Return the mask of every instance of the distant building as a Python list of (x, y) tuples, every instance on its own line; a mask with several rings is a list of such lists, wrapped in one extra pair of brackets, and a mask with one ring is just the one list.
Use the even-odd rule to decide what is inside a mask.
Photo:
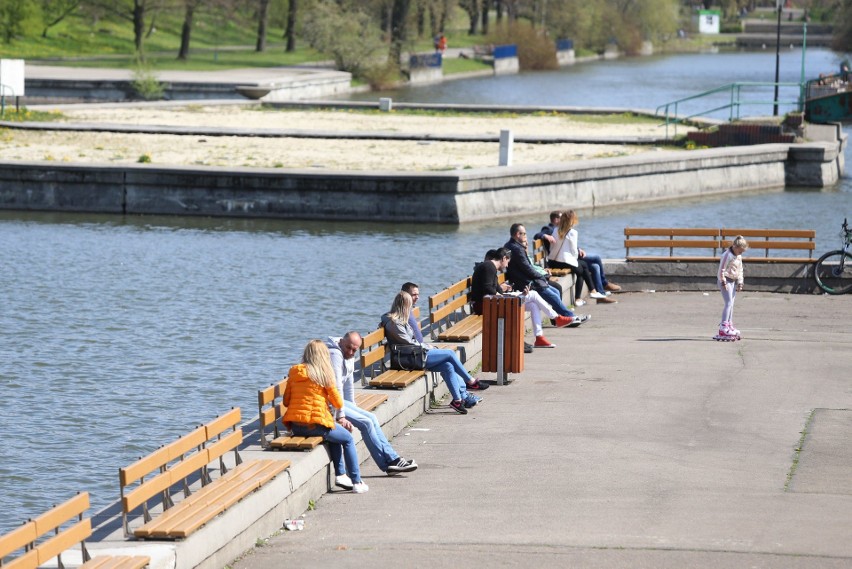
[(706, 34), (720, 34), (721, 10), (699, 10), (696, 17), (697, 19), (697, 26), (699, 33)]

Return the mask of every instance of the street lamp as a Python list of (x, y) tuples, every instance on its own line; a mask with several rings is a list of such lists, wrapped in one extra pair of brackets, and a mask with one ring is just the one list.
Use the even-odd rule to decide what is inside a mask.
[(775, 85), (774, 94), (773, 116), (778, 116), (779, 81), (780, 61), (780, 43), (781, 21), (783, 0), (776, 0), (777, 4), (777, 22), (776, 45)]

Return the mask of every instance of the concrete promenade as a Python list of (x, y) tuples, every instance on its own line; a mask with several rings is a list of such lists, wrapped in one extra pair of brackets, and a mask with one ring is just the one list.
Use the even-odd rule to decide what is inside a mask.
[(578, 329), (545, 329), (557, 348), (526, 355), (526, 369), (510, 386), (494, 386), (483, 394), (485, 401), (464, 417), (440, 408), (412, 423), (392, 443), (403, 456), (416, 458), (420, 470), (405, 476), (386, 478), (370, 460), (361, 467), (371, 491), (364, 495), (336, 492), (325, 495), (305, 517), (305, 531), (280, 533), (230, 565), (235, 569), (277, 569), (281, 567), (506, 567), (849, 567), (852, 562), (852, 397), (850, 369), (852, 362), (852, 298), (744, 292), (738, 295), (734, 319), (745, 340), (722, 344), (711, 340), (722, 306), (717, 292), (622, 294), (617, 305), (587, 306), (594, 319)]

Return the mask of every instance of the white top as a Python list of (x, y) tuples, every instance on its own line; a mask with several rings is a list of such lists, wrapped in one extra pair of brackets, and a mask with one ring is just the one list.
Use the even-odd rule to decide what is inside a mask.
[(720, 260), (720, 264), (717, 274), (717, 281), (720, 286), (723, 281), (735, 281), (742, 285), (744, 279), (742, 259), (740, 255), (735, 255), (729, 247), (723, 254)]
[(550, 245), (550, 251), (548, 255), (548, 260), (565, 263), (573, 267), (578, 267), (578, 261), (579, 252), (578, 243), (578, 234), (575, 228), (569, 230), (564, 239), (559, 236), (559, 232), (555, 231), (553, 235), (555, 242)]

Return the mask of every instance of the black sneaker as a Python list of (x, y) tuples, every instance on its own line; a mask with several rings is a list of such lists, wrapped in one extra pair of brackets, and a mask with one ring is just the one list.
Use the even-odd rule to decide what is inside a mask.
[(389, 464), (386, 473), (388, 476), (402, 473), (411, 472), (417, 469), (418, 466), (414, 460), (407, 460), (399, 456), (393, 463)]
[(467, 409), (466, 409), (463, 401), (459, 400), (460, 401), (452, 401), (449, 406), (454, 409), (457, 413), (462, 414), (467, 414)]
[(533, 345), (525, 342), (524, 345), (524, 353), (533, 353)]

